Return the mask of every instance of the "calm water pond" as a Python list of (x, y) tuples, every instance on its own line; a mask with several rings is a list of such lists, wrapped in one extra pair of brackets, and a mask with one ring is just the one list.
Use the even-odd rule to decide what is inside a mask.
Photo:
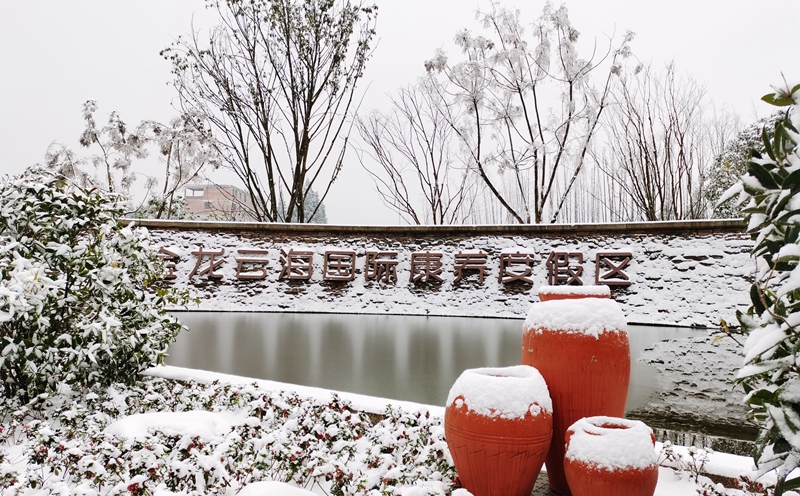
[[(336, 314), (176, 312), (176, 316), (190, 328), (191, 332), (180, 335), (169, 351), (168, 364), (243, 376), (443, 406), (450, 387), (463, 370), (477, 367), (518, 365), (520, 361), (522, 319), (508, 319)], [(681, 338), (704, 333), (686, 328), (630, 325), (629, 330), (632, 358), (632, 367), (627, 409), (631, 410), (644, 405), (656, 386), (656, 370), (635, 360), (642, 350), (660, 340)]]

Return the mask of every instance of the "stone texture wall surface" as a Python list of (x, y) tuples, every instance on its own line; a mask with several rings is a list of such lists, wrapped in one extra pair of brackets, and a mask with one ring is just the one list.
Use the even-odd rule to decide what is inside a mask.
[[(632, 260), (624, 270), (632, 285), (611, 290), (631, 323), (695, 326), (717, 326), (721, 318), (735, 323), (735, 310), (747, 307), (752, 264), (749, 254), (752, 243), (739, 224), (717, 222), (650, 225), (560, 226), (556, 229), (486, 227), (448, 228), (363, 228), (326, 226), (300, 229), (295, 226), (235, 223), (161, 222), (142, 222), (150, 229), (152, 243), (175, 254), (172, 284), (192, 289), (201, 300), (199, 310), (324, 312), (501, 317), (522, 317), (538, 299), (537, 289), (548, 282), (547, 259), (551, 252), (582, 253), (583, 259), (581, 277), (583, 284), (595, 284), (595, 257), (598, 252), (631, 251)], [(352, 281), (323, 281), (324, 253), (329, 250), (355, 251), (355, 275)], [(390, 283), (365, 279), (367, 251), (397, 251), (397, 280)], [(281, 279), (281, 250), (311, 250), (314, 266), (309, 280)], [(415, 252), (441, 253), (441, 282), (411, 282), (411, 254)], [(499, 281), (502, 253), (531, 253), (529, 283)], [(465, 271), (463, 280), (455, 282), (455, 254), (469, 250), (485, 252), (487, 273), (481, 283), (478, 271)], [(237, 279), (237, 257), (259, 258), (267, 262), (243, 266), (252, 271), (266, 269), (265, 279)], [(210, 257), (197, 257), (200, 245), (205, 252), (226, 250), (214, 258), (215, 268), (209, 272)], [(240, 255), (239, 249), (267, 250), (259, 255)]]

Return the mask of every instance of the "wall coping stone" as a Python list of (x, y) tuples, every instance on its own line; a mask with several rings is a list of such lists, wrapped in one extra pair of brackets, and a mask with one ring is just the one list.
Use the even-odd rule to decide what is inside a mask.
[(502, 235), (576, 235), (630, 232), (637, 234), (662, 234), (673, 233), (696, 234), (727, 233), (743, 233), (747, 230), (744, 219), (696, 220), (642, 222), (581, 224), (497, 225), (476, 225), (418, 226), (342, 225), (204, 221), (189, 220), (127, 219), (122, 222), (134, 222), (141, 227), (185, 231), (192, 230), (215, 231), (243, 231), (322, 235), (362, 234), (447, 236)]

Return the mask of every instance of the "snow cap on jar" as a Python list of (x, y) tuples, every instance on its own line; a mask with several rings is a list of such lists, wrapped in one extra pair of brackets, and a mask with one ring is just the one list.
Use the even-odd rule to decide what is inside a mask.
[(510, 367), (466, 369), (454, 383), (449, 393), (446, 404), (460, 408), (465, 405), (470, 410), (481, 415), (511, 419), (524, 417), (528, 413), (535, 416), (544, 411), (552, 414), (552, 403), (546, 383), (537, 369), (527, 365), (519, 365)]
[(627, 324), (624, 314), (616, 301), (604, 298), (582, 298), (545, 301), (533, 304), (528, 312), (524, 327), (525, 330), (537, 331), (542, 329), (555, 330), (572, 333), (582, 333), (596, 337), (605, 332), (627, 332)]
[(565, 458), (585, 463), (609, 471), (628, 469), (644, 469), (658, 463), (653, 441), (653, 431), (643, 422), (614, 417), (595, 416), (580, 419), (567, 429), (568, 442)]

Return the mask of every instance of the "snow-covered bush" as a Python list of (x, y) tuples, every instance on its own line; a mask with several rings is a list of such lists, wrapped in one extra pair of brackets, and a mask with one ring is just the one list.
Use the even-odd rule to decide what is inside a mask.
[(163, 273), (163, 267), (149, 243), (147, 230), (123, 226), (118, 220), (122, 212), (116, 205), (115, 198), (97, 191), (81, 189), (46, 171), (32, 169), (18, 177), (7, 177), (0, 181), (0, 390), (4, 396), (26, 401), (40, 394), (54, 391), (61, 382), (80, 387), (109, 384), (115, 382), (132, 383), (139, 372), (160, 361), (183, 326), (163, 309), (167, 303), (184, 304), (187, 295), (153, 287)]
[(800, 464), (800, 314), (800, 176), (800, 85), (763, 97), (766, 102), (788, 108), (775, 123), (774, 134), (763, 131), (763, 150), (754, 152), (738, 185), (741, 200), (750, 200), (744, 211), (755, 244), (752, 253), (756, 263), (755, 281), (750, 290), (751, 304), (746, 313), (738, 312), (738, 319), (744, 332), (749, 333), (745, 345), (746, 364), (737, 375), (737, 383), (742, 384), (746, 393), (745, 400), (749, 407), (748, 417), (762, 427), (754, 455), (761, 473), (777, 469), (778, 481), (775, 492), (776, 496), (791, 488), (800, 487), (800, 478), (784, 481), (791, 470)]
[[(265, 480), (283, 481), (333, 496), (395, 496), (414, 494), (421, 496), (447, 496), (456, 486), (456, 473), (445, 442), (441, 417), (387, 408), (381, 420), (373, 424), (368, 416), (334, 394), (329, 400), (303, 398), (294, 393), (263, 390), (257, 385), (197, 384), (146, 377), (133, 386), (113, 385), (97, 394), (81, 395), (66, 388), (44, 401), (17, 408), (0, 398), (0, 494), (21, 495), (40, 490), (47, 494), (109, 495), (175, 493), (194, 496), (234, 494), (247, 484)], [(209, 420), (219, 420), (212, 430)]]

